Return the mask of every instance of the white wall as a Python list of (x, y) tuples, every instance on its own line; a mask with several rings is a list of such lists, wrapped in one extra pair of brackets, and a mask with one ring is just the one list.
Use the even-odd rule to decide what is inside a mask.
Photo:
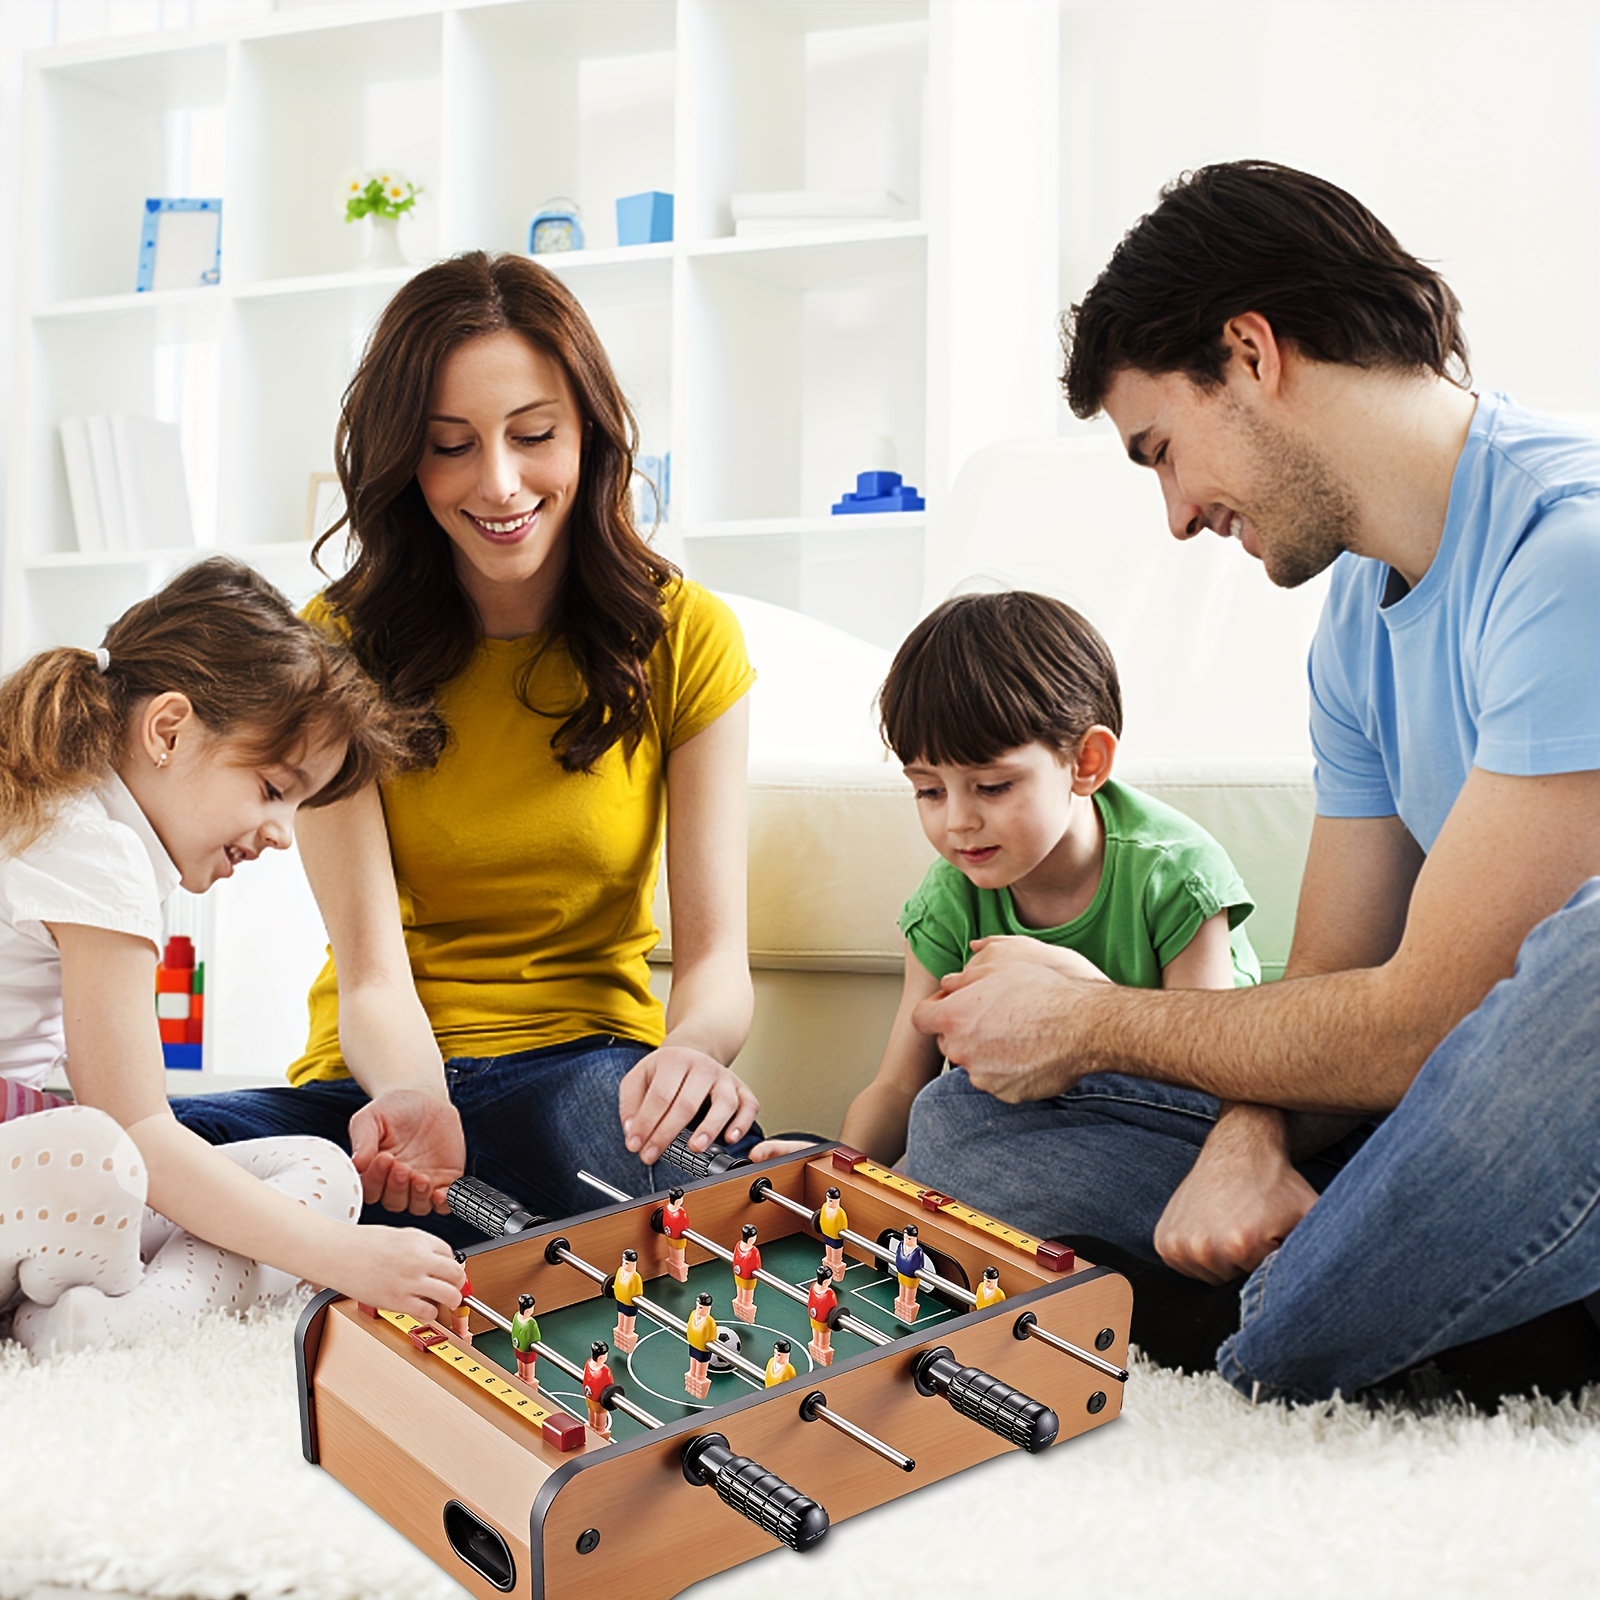
[(1600, 9), (1592, 4), (1381, 5), (1162, 5), (1119, 0), (1117, 4), (1068, 5), (1062, 16), (1061, 302), (1081, 297), (1124, 231), (1156, 202), (1159, 186), (1180, 171), (1216, 160), (1259, 156), (1311, 170), (1349, 189), (1385, 221), (1403, 245), (1441, 270), (1462, 302), (1476, 381), (1546, 410), (1600, 411), (1600, 331), (1597, 327), (1597, 71), (1600, 67)]

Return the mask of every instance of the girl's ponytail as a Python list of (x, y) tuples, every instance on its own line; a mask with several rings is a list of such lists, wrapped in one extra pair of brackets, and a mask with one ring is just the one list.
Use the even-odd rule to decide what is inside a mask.
[(60, 647), (38, 654), (0, 684), (0, 845), (13, 852), (26, 848), (44, 832), (63, 799), (96, 786), (114, 766), (126, 718), (126, 703), (113, 671), (101, 671), (96, 652)]

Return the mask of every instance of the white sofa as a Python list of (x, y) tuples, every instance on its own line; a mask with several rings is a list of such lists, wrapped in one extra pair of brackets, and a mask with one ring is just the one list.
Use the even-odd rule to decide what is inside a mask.
[[(1106, 635), (1120, 664), (1127, 726), (1116, 774), (1186, 811), (1227, 847), (1258, 905), (1248, 928), (1269, 980), (1284, 970), (1313, 810), (1303, 665), (1323, 585), (1278, 592), (1237, 545), (1209, 537), (1179, 549), (1166, 534), (1154, 478), (1131, 467), (1112, 437), (994, 445), (970, 461), (930, 542), (928, 603), (970, 588), (1030, 587), (1058, 594), (1086, 613)], [(761, 1097), (766, 1127), (834, 1133), (853, 1094), (874, 1073), (898, 1001), (903, 957), (896, 915), (933, 856), (917, 822), (910, 787), (878, 743), (872, 704), (890, 654), (778, 608), (731, 596), (761, 677), (752, 698), (750, 947), (757, 1006), (751, 1038), (737, 1065)], [(665, 937), (656, 957), (664, 991), (670, 962), (670, 909), (663, 891), (657, 905)]]

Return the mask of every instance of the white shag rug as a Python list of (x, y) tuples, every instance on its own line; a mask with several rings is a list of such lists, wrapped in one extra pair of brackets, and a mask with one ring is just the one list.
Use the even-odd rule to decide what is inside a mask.
[[(1121, 1421), (1034, 1458), (1011, 1455), (841, 1524), (806, 1558), (778, 1550), (692, 1590), (695, 1600), (789, 1600), (799, 1587), (852, 1600), (905, 1596), (1070, 1595), (1075, 1600), (1255, 1600), (1483, 1595), (1574, 1597), (1600, 1594), (1600, 1388), (1578, 1403), (1515, 1402), (1496, 1418), (1460, 1413), (1425, 1418), (1338, 1405), (1298, 1409), (1250, 1406), (1216, 1378), (1184, 1377), (1138, 1364)], [(244, 1321), (213, 1314), (186, 1333), (137, 1348), (36, 1362), (12, 1342), (0, 1343), (0, 1600), (48, 1587), (193, 1600), (459, 1600), (464, 1591), (300, 1453), (292, 1346), (293, 1312), (275, 1311)]]

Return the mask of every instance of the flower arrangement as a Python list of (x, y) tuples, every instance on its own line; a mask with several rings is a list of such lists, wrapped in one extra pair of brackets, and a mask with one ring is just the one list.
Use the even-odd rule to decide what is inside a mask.
[(413, 209), (422, 190), (396, 169), (390, 168), (379, 171), (362, 173), (348, 178), (345, 193), (345, 222), (354, 222), (368, 215), (396, 219)]

